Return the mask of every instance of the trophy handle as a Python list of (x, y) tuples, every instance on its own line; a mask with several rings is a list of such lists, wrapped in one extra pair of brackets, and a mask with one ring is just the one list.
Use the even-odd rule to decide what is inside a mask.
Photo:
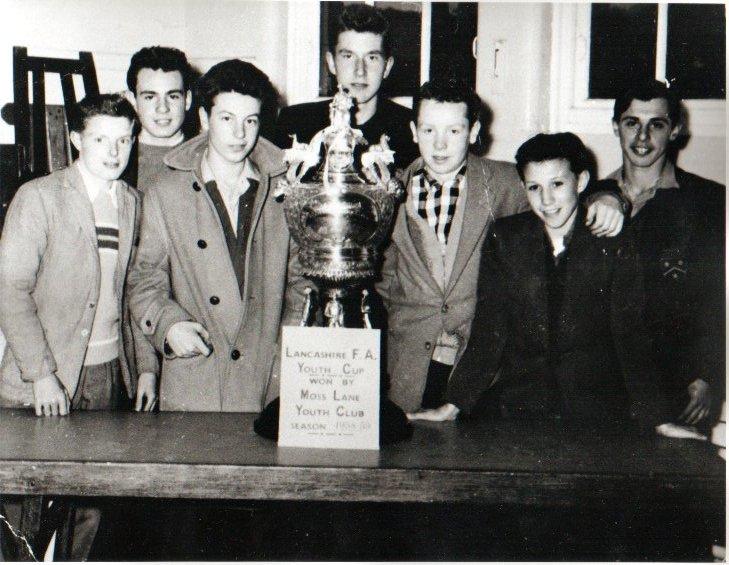
[(371, 329), (372, 327), (370, 316), (371, 309), (367, 299), (369, 293), (366, 289), (362, 289), (362, 293), (361, 308), (360, 308), (362, 315), (364, 326), (367, 329)]
[(304, 292), (305, 292), (305, 301), (299, 326), (304, 327), (308, 327), (312, 312), (313, 308), (313, 301), (312, 296), (313, 290), (311, 287), (307, 287)]

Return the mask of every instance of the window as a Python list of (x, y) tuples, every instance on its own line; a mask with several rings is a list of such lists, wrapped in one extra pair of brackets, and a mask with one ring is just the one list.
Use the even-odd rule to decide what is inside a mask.
[(591, 9), (589, 89), (590, 98), (612, 98), (627, 87), (631, 76), (652, 76), (677, 82), (685, 98), (696, 99), (725, 99), (725, 22), (723, 5), (677, 4), (594, 4)]
[(725, 5), (675, 4), (560, 4), (554, 6), (552, 58), (552, 90), (551, 127), (585, 133), (603, 133), (611, 115), (613, 99), (635, 73), (673, 81), (680, 86), (691, 119), (692, 135), (719, 136), (725, 132), (726, 62)]

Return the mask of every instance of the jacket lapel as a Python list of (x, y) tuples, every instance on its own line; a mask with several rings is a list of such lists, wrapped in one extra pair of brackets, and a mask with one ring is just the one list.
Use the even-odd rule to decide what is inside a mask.
[[(423, 167), (423, 161), (420, 157), (409, 169), (405, 180), (406, 192), (405, 201), (400, 204), (400, 208), (396, 220), (396, 225), (393, 231), (393, 238), (403, 253), (417, 260), (423, 278), (437, 294), (442, 294), (442, 289), (434, 277), (427, 263), (427, 254), (424, 241), (417, 225), (410, 216), (412, 188), (411, 184), (413, 175)], [(398, 237), (398, 232), (404, 236)]]
[[(253, 165), (258, 170), (259, 179), (249, 231), (247, 235), (244, 278), (240, 293), (242, 304), (242, 312), (236, 333), (236, 338), (240, 335), (247, 313), (248, 302), (247, 297), (251, 266), (251, 258), (254, 235), (258, 229), (264, 206), (268, 200), (272, 182), (274, 178), (286, 172), (287, 168), (283, 161), (277, 161), (269, 158), (266, 149), (270, 142), (264, 138), (260, 137), (250, 157)], [(287, 248), (290, 243), (287, 236), (284, 241)], [(259, 236), (258, 246), (263, 244)], [(272, 201), (269, 205), (275, 205)]]
[(70, 206), (78, 221), (80, 228), (94, 249), (97, 249), (97, 240), (94, 215), (92, 206), (78, 167), (78, 163), (74, 163), (72, 166), (66, 169), (65, 180), (66, 187), (69, 191), (70, 201)]
[(477, 166), (476, 159), (469, 155), (468, 159), (466, 176), (467, 184), (467, 193), (465, 201), (458, 204), (465, 207), (462, 230), (455, 259), (446, 290), (446, 296), (453, 290), (473, 253), (484, 231), (492, 220), (493, 213), (491, 203), (493, 199), (489, 185), (491, 173), (485, 166)]
[(116, 188), (118, 207), (119, 240), (118, 259), (118, 266), (116, 276), (116, 287), (119, 298), (123, 293), (123, 286), (125, 281), (131, 255), (135, 231), (136, 213), (136, 202), (135, 197), (131, 194), (124, 181), (118, 180)]
[(536, 315), (538, 322), (538, 327), (540, 338), (545, 349), (549, 347), (549, 322), (547, 276), (547, 263), (549, 251), (545, 240), (546, 236), (542, 222), (534, 213), (529, 214), (530, 222), (522, 244), (515, 260), (521, 270), (519, 278), (526, 283), (529, 306)]

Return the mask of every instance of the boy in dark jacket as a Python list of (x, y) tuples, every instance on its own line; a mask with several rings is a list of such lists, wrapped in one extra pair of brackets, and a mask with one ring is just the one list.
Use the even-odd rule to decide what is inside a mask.
[(573, 133), (539, 134), (522, 145), (516, 154), (517, 168), (532, 211), (496, 221), (488, 235), (482, 255), (478, 287), (478, 301), (469, 344), (448, 385), (447, 401), (465, 413), (471, 412), (484, 392), (491, 396), (493, 406), (505, 417), (545, 417), (598, 422), (620, 422), (632, 414), (654, 426), (664, 420), (663, 404), (650, 361), (648, 337), (642, 323), (644, 300), (642, 278), (630, 233), (609, 239), (594, 237), (584, 225), (582, 208), (578, 204), (578, 195), (586, 189), (590, 178), (587, 168), (586, 148)]
[(681, 101), (675, 90), (651, 78), (635, 84), (615, 99), (612, 128), (620, 141), (623, 159), (622, 167), (609, 175), (632, 205), (631, 223), (640, 256), (647, 297), (647, 324), (653, 342), (652, 355), (661, 375), (661, 385), (672, 399), (674, 416), (690, 425), (711, 422), (712, 411), (718, 411), (725, 394), (725, 186), (682, 170), (674, 164), (675, 144), (682, 130)]

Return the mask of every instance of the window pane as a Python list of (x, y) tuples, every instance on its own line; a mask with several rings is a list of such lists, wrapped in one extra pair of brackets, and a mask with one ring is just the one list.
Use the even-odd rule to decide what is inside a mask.
[(725, 5), (707, 5), (675, 4), (668, 7), (667, 76), (669, 80), (677, 79), (677, 85), (684, 98), (725, 98), (726, 55), (725, 16)]
[(589, 98), (614, 98), (617, 93), (627, 88), (634, 76), (654, 77), (655, 73), (657, 4), (593, 4), (591, 8), (591, 25), (589, 91)]
[(438, 78), (443, 77), (464, 79), (469, 85), (475, 85), (476, 73), (476, 61), (473, 55), (473, 43), (477, 33), (477, 15), (478, 3), (450, 2), (433, 2), (432, 8), (431, 47), (430, 78)]

